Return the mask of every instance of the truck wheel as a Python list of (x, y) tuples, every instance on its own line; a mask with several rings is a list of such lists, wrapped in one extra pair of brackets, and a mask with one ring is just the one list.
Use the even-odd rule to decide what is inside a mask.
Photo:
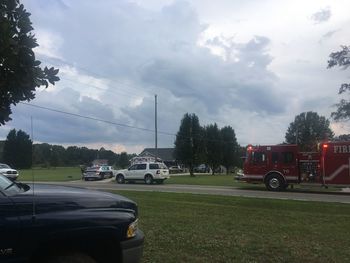
[(45, 262), (50, 263), (96, 263), (96, 261), (91, 257), (85, 254), (81, 253), (71, 253), (73, 254), (68, 254), (56, 256), (49, 259), (46, 261), (45, 259)]
[(285, 182), (284, 181), (279, 174), (273, 173), (275, 174), (268, 175), (268, 176), (266, 179), (265, 184), (268, 190), (271, 191), (280, 191), (283, 189), (284, 189)]
[(144, 181), (145, 179), (145, 183), (149, 185), (153, 183), (153, 179), (151, 175), (146, 175)]
[(116, 179), (118, 184), (124, 184), (125, 182), (125, 180), (123, 175), (119, 174), (119, 176), (118, 174)]

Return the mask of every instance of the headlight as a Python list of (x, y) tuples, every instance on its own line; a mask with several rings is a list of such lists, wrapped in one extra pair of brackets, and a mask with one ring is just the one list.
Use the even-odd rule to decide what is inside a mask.
[(136, 236), (136, 234), (138, 227), (138, 219), (137, 219), (129, 225), (127, 231), (127, 238), (132, 238), (132, 237)]

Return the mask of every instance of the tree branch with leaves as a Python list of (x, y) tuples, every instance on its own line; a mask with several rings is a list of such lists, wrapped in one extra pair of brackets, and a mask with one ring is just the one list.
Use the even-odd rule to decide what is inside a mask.
[[(350, 65), (350, 46), (341, 46), (341, 50), (330, 54), (330, 58), (328, 61), (328, 68), (331, 68), (337, 66), (343, 69), (347, 69)], [(348, 99), (341, 99), (339, 103), (338, 103), (334, 105), (338, 108), (337, 109), (336, 111), (331, 113), (331, 117), (335, 120), (338, 121), (345, 120), (349, 120), (350, 118), (350, 100)], [(340, 95), (350, 91), (350, 83), (342, 83), (338, 93)]]
[(12, 112), (11, 105), (15, 105), (22, 101), (29, 101), (35, 98), (35, 89), (41, 86), (48, 87), (49, 83), (54, 84), (60, 79), (57, 75), (59, 70), (52, 67), (42, 69), (40, 66), (41, 62), (35, 58), (33, 49), (38, 46), (35, 36), (32, 32), (33, 28), (30, 19), (30, 13), (25, 10), (23, 5), (17, 0), (0, 0), (0, 126), (11, 120), (10, 116)]

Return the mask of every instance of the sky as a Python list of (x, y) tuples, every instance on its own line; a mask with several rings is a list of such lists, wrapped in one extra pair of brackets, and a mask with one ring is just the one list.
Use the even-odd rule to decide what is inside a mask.
[[(350, 2), (346, 0), (311, 0), (307, 1), (249, 0), (245, 1), (223, 0), (212, 1), (208, 0), (106, 0), (102, 1), (84, 0), (21, 0), (30, 14), (39, 47), (35, 48), (36, 57), (46, 66), (58, 68), (60, 80), (56, 85), (38, 89), (34, 100), (28, 104), (19, 104), (13, 108), (12, 120), (0, 128), (0, 139), (5, 139), (10, 129), (22, 129), (31, 135), (31, 118), (33, 125), (33, 141), (67, 146), (74, 145), (98, 149), (102, 147), (118, 152), (140, 153), (145, 147), (155, 147), (155, 94), (157, 94), (158, 147), (173, 147), (176, 132), (185, 113), (196, 113), (202, 126), (217, 123), (220, 128), (228, 125), (234, 128), (238, 142), (243, 146), (250, 144), (275, 144), (283, 142), (288, 127), (296, 115), (306, 111), (314, 111), (328, 118), (341, 97), (337, 94), (340, 84), (349, 80), (350, 72), (339, 68), (327, 69), (329, 53), (340, 50), (340, 45), (350, 45)], [(349, 123), (330, 122), (336, 135), (349, 133)]]

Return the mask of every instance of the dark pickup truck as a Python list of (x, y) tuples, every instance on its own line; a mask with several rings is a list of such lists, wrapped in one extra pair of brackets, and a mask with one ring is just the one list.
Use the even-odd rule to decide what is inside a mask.
[(138, 216), (137, 205), (132, 201), (124, 197), (114, 194), (71, 187), (48, 185), (34, 184), (34, 192), (32, 184), (25, 184), (13, 182), (3, 176), (0, 176), (0, 262), (69, 262), (74, 263), (83, 262), (87, 263), (98, 262), (139, 262), (142, 255), (144, 239), (143, 233), (137, 228)]

